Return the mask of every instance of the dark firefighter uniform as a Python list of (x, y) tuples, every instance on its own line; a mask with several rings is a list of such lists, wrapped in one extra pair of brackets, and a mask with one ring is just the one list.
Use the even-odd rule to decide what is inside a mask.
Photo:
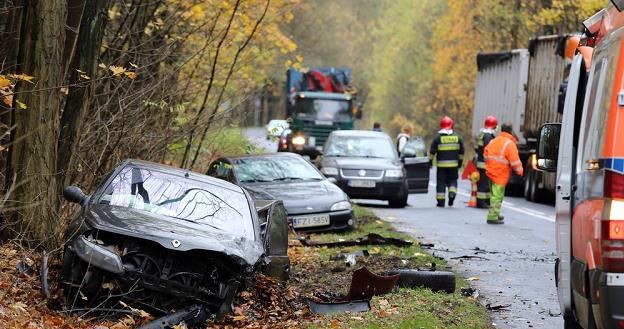
[(481, 129), (480, 133), (477, 140), (476, 157), (476, 164), (479, 174), (479, 180), (477, 183), (477, 208), (488, 208), (490, 204), (490, 181), (486, 174), (486, 166), (484, 156), (484, 149), (495, 136), (493, 129)]
[(449, 206), (452, 206), (457, 192), (458, 169), (462, 166), (463, 162), (464, 148), (462, 139), (451, 130), (441, 129), (431, 145), (429, 156), (431, 164), (435, 158), (435, 163), (437, 168), (436, 193), (437, 207), (444, 207), (446, 190), (448, 187)]

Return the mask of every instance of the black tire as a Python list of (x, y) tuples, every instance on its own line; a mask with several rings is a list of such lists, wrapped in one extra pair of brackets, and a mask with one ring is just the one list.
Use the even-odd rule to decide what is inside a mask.
[(427, 288), (435, 292), (442, 291), (449, 293), (453, 293), (456, 288), (456, 280), (454, 272), (438, 271), (422, 271), (410, 269), (395, 269), (388, 272), (388, 275), (392, 275), (399, 274), (399, 279), (396, 286), (411, 288), (422, 287)]
[(564, 329), (583, 329), (579, 323), (577, 321), (571, 311), (567, 313), (563, 316), (564, 319)]
[(403, 193), (405, 194), (399, 196), (399, 197), (388, 200), (389, 204), (390, 207), (395, 208), (404, 208), (407, 204), (408, 195), (407, 193)]
[(531, 191), (533, 188), (533, 171), (530, 162), (530, 160), (527, 160), (527, 162), (525, 166), (526, 169), (527, 167), (526, 173), (524, 179), (524, 196), (527, 201), (533, 201), (531, 193)]

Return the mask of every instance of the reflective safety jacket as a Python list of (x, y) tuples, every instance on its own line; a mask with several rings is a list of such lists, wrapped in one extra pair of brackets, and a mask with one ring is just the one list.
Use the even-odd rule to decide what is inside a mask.
[(522, 163), (519, 158), (518, 150), (516, 145), (517, 141), (514, 136), (506, 132), (502, 132), (499, 136), (493, 139), (484, 149), (484, 156), (486, 164), (486, 174), (494, 184), (505, 186), (509, 181), (512, 168), (519, 176), (523, 176), (523, 170)]
[(458, 168), (462, 166), (463, 162), (464, 148), (462, 140), (458, 135), (454, 134), (452, 130), (447, 130), (443, 129), (438, 132), (438, 134), (433, 141), (430, 148), (429, 157), (431, 162), (435, 157), (436, 161), (436, 166), (439, 168)]
[(485, 169), (486, 167), (484, 156), (483, 154), (485, 146), (487, 146), (491, 140), (495, 138), (495, 133), (493, 129), (488, 129), (483, 128), (480, 131), (477, 141), (476, 154), (477, 158), (475, 163), (477, 168), (481, 169)]

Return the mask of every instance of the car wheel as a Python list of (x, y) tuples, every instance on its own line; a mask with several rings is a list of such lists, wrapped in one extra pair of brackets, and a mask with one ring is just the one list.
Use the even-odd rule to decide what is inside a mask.
[(404, 208), (407, 204), (408, 194), (406, 193), (396, 198), (391, 199), (387, 202), (389, 202), (389, 206), (393, 208)]
[[(102, 276), (100, 270), (83, 261), (71, 250), (67, 249), (64, 254), (59, 285), (63, 289), (68, 305), (72, 308), (78, 306), (85, 306), (96, 305), (99, 301), (97, 297), (102, 283)], [(89, 280), (85, 280), (85, 275), (90, 272)]]
[(435, 292), (442, 291), (449, 293), (453, 293), (456, 288), (456, 281), (454, 272), (440, 271), (422, 271), (411, 269), (396, 269), (388, 272), (388, 275), (392, 275), (399, 274), (399, 278), (397, 282), (397, 286), (402, 287), (413, 288), (422, 287), (427, 288)]

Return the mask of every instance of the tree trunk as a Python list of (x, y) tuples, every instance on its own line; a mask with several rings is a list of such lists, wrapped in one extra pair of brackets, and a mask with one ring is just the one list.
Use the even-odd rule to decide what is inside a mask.
[[(60, 0), (33, 0), (26, 3), (23, 9), (23, 13), (17, 62), (19, 67), (18, 72), (30, 75), (36, 78), (36, 83), (20, 82), (16, 89), (12, 122), (16, 128), (11, 137), (12, 142), (10, 152), (11, 169), (6, 177), (14, 177), (14, 187), (10, 196), (10, 205), (11, 217), (16, 225), (11, 228), (11, 233), (29, 240), (25, 242), (44, 242), (50, 245), (58, 239), (59, 218), (57, 208), (56, 155), (61, 95), (59, 87), (63, 83), (62, 58), (65, 39), (66, 1)], [(25, 104), (28, 108), (20, 109), (16, 100)]]
[(80, 71), (90, 78), (95, 78), (100, 50), (105, 27), (107, 22), (107, 9), (111, 0), (86, 0), (75, 51), (70, 67), (70, 86), (68, 95), (61, 119), (60, 134), (58, 142), (58, 151), (57, 166), (59, 174), (59, 181), (58, 191), (62, 191), (63, 187), (70, 184), (74, 175), (72, 174), (75, 169), (78, 141), (84, 117), (88, 110), (95, 86), (92, 82), (83, 78), (81, 83)]

